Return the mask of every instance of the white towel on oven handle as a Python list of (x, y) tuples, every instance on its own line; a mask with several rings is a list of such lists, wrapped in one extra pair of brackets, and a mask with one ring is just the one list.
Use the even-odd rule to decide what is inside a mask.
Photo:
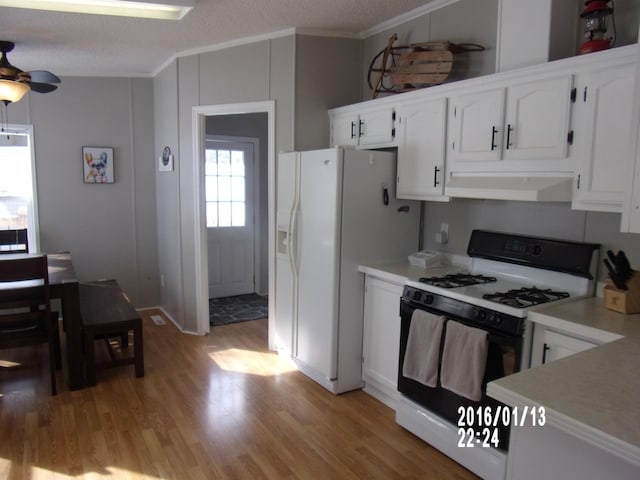
[(432, 314), (423, 310), (415, 309), (412, 315), (403, 366), (403, 376), (421, 383), (430, 387), (436, 387), (438, 376), (438, 365), (442, 333), (445, 317)]
[(450, 319), (446, 325), (445, 337), (442, 355), (442, 359), (440, 376), (441, 386), (459, 395), (474, 401), (479, 401), (482, 397), (482, 384), (486, 368), (488, 349), (488, 331), (468, 326)]

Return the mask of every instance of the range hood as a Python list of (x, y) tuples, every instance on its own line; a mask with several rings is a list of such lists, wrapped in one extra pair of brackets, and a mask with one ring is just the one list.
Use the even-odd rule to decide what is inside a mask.
[(505, 200), (561, 202), (570, 202), (572, 195), (572, 177), (550, 176), (500, 176), (452, 175), (445, 186), (445, 195), (452, 197)]

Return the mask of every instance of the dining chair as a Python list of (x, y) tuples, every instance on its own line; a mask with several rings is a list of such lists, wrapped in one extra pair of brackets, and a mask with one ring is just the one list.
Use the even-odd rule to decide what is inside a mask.
[(56, 377), (56, 369), (61, 368), (60, 342), (57, 313), (51, 311), (47, 255), (16, 255), (0, 258), (0, 349), (16, 348), (46, 343), (48, 347), (51, 387), (52, 395), (57, 394)]
[(4, 254), (27, 253), (29, 250), (27, 228), (23, 229), (14, 229), (0, 230), (0, 254)]

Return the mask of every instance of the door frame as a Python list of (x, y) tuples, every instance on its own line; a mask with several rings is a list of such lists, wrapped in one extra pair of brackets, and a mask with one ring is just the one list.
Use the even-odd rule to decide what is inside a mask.
[[(197, 210), (194, 217), (195, 288), (197, 320), (197, 333), (201, 335), (210, 333), (208, 291), (208, 256), (204, 190), (201, 180), (204, 174), (204, 141), (206, 137), (206, 116), (231, 115), (257, 113), (267, 113), (268, 131), (267, 159), (268, 165), (268, 199), (269, 205), (274, 205), (275, 199), (275, 100), (257, 102), (198, 106), (192, 107), (192, 142), (195, 165), (193, 170), (194, 198), (194, 204)], [(274, 318), (272, 314), (275, 309), (275, 253), (275, 249), (273, 244), (275, 236), (275, 212), (269, 207), (268, 222), (268, 250), (269, 254), (268, 267), (269, 317), (268, 315), (269, 348), (273, 349), (274, 343)]]
[[(259, 247), (261, 239), (261, 234), (260, 229), (256, 227), (256, 220), (259, 210), (259, 196), (260, 164), (259, 160), (260, 144), (259, 138), (251, 137), (216, 135), (209, 135), (205, 134), (205, 143), (208, 141), (235, 144), (241, 143), (250, 145), (253, 150), (253, 183), (252, 187), (254, 192), (252, 205), (253, 213), (253, 217), (251, 220), (253, 223), (253, 251), (254, 291), (262, 292), (259, 271), (260, 273), (260, 251)], [(206, 228), (206, 219), (205, 221), (205, 230)]]

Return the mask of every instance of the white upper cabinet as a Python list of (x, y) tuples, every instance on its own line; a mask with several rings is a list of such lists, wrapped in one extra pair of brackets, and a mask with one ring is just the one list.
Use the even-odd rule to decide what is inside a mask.
[(452, 97), (450, 105), (449, 170), (456, 172), (495, 172), (499, 173), (522, 172), (568, 172), (572, 170), (568, 160), (569, 124), (571, 109), (572, 75), (530, 81), (525, 83), (515, 82), (504, 87)]
[(331, 127), (331, 146), (353, 146), (367, 148), (391, 146), (395, 146), (395, 110), (391, 105), (379, 107), (330, 111)]
[[(568, 157), (569, 128), (571, 101), (572, 75), (514, 85), (507, 88), (506, 117), (506, 138), (504, 142), (504, 160), (531, 160), (530, 166), (541, 162), (543, 171), (558, 171), (559, 164), (543, 161), (563, 159)], [(570, 171), (566, 164), (560, 167), (560, 171)]]
[(577, 75), (576, 79), (577, 95), (575, 109), (575, 129), (576, 141), (574, 147), (575, 151), (576, 167), (572, 208), (579, 209), (616, 212), (621, 212), (623, 201), (630, 156), (631, 126), (635, 69), (633, 63), (616, 67)]
[(357, 132), (359, 117), (357, 113), (349, 112), (331, 115), (331, 122), (330, 131), (331, 133), (330, 146), (354, 146), (358, 144), (358, 132)]
[(504, 88), (472, 93), (452, 98), (450, 104), (450, 159), (455, 162), (466, 163), (484, 164), (488, 161), (496, 161), (501, 160), (504, 116)]
[(396, 112), (397, 118), (398, 147), (397, 168), (397, 187), (396, 194), (397, 198), (414, 199), (447, 200), (443, 195), (444, 189), (446, 126), (446, 111), (447, 101), (445, 97), (437, 99), (429, 99), (398, 104)]

